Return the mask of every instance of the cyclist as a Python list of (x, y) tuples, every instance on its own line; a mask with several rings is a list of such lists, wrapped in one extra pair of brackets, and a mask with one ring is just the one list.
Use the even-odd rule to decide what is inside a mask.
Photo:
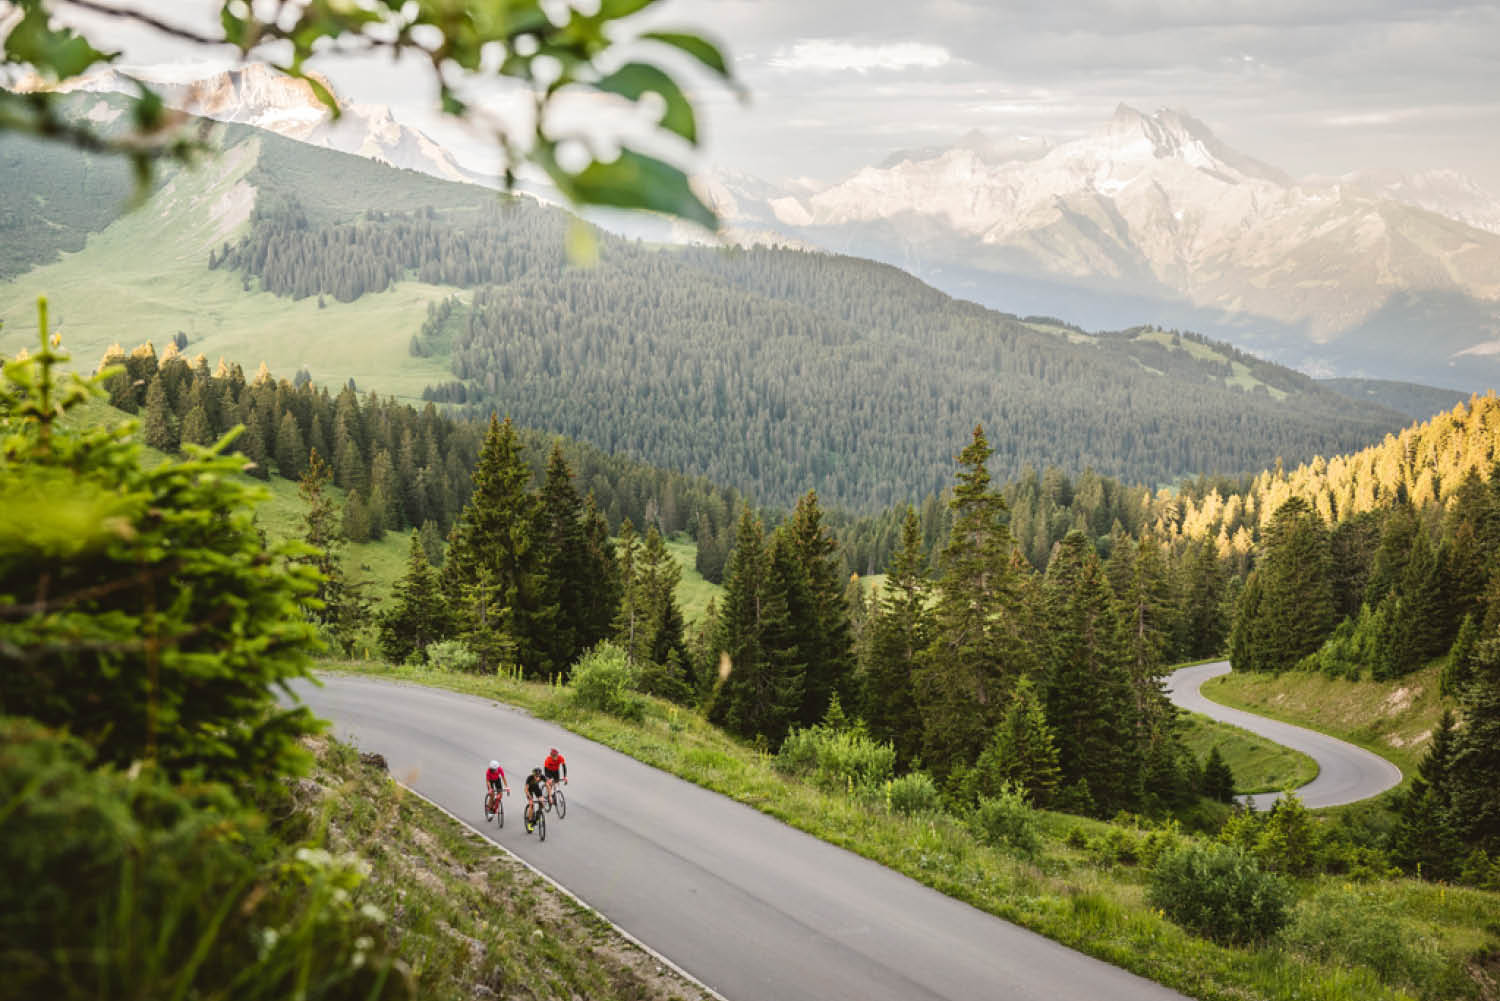
[(567, 768), (565, 760), (554, 746), (542, 764), (547, 782), (547, 791), (550, 798), (557, 782), (561, 778), (562, 783), (567, 784)]
[(543, 809), (543, 799), (545, 794), (543, 773), (541, 768), (534, 768), (526, 778), (524, 788), (527, 799), (527, 806), (525, 815), (527, 828), (529, 832), (535, 825), (534, 817)]
[(499, 795), (509, 794), (508, 782), (503, 769), (497, 760), (491, 760), (486, 771), (486, 779), (488, 791), (498, 800)]

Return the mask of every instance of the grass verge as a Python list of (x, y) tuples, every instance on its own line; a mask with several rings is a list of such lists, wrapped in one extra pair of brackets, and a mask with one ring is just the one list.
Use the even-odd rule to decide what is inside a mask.
[(1212, 748), (1217, 746), (1221, 756), (1234, 775), (1236, 795), (1243, 795), (1300, 788), (1318, 776), (1318, 765), (1311, 757), (1268, 740), (1241, 728), (1214, 720), (1200, 714), (1183, 712), (1181, 716), (1183, 723), (1182, 735), (1185, 743), (1200, 760), (1206, 758)]
[(1374, 928), (1377, 916), (1411, 962), (1380, 964), (1380, 946), (1341, 942), (1330, 945), (1314, 931), (1243, 949), (1196, 939), (1145, 903), (1148, 873), (1140, 861), (1183, 834), (1137, 822), (1108, 824), (1061, 814), (1038, 814), (1041, 850), (1033, 854), (1012, 853), (981, 843), (960, 819), (940, 814), (900, 816), (883, 803), (823, 790), (782, 776), (771, 767), (771, 757), (730, 739), (693, 712), (652, 700), (645, 719), (635, 724), (577, 708), (566, 689), (496, 677), (482, 677), (368, 663), (340, 663), (330, 668), (447, 688), (514, 704), (665, 771), (745, 803), (829, 842), (859, 853), (951, 896), (1195, 997), (1210, 999), (1319, 999), (1329, 1001), (1482, 996), (1466, 968), (1481, 950), (1495, 948), (1500, 926), (1485, 928), (1500, 902), (1495, 894), (1434, 886), (1411, 880), (1375, 880), (1355, 885), (1330, 877), (1300, 881), (1296, 923), (1333, 913), (1337, 928)]
[(1405, 775), (1414, 774), (1445, 706), (1453, 705), (1439, 695), (1440, 662), (1399, 679), (1387, 681), (1355, 681), (1331, 678), (1318, 673), (1289, 671), (1273, 675), (1234, 671), (1206, 681), (1200, 690), (1213, 701), (1329, 734), (1381, 755), (1399, 767)]

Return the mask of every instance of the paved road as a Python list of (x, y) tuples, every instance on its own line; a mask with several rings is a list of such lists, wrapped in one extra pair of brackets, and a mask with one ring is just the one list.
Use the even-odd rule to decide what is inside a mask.
[[(394, 775), (491, 836), (565, 886), (618, 924), (732, 1001), (1097, 1001), (1163, 1001), (1183, 996), (981, 912), (850, 852), (826, 844), (739, 803), (685, 782), (499, 703), (429, 688), (360, 678), (330, 677), (322, 689), (305, 686), (298, 691), (318, 714), (334, 721), (336, 732), (386, 756)], [(554, 744), (565, 753), (572, 773), (566, 819), (549, 823), (545, 844), (524, 833), (519, 823), (520, 789), (508, 800), (504, 830), (484, 824), (482, 771), (489, 758), (498, 758), (512, 776), (530, 769)]]
[[(1325, 807), (1350, 803), (1373, 796), (1398, 784), (1403, 776), (1398, 768), (1378, 755), (1321, 733), (1221, 705), (1211, 701), (1201, 694), (1201, 685), (1210, 678), (1228, 673), (1230, 664), (1224, 661), (1179, 669), (1167, 679), (1167, 694), (1177, 706), (1245, 729), (1310, 756), (1318, 763), (1319, 773), (1314, 780), (1296, 791), (1307, 807)], [(1248, 797), (1258, 809), (1267, 809), (1282, 793), (1264, 793)]]

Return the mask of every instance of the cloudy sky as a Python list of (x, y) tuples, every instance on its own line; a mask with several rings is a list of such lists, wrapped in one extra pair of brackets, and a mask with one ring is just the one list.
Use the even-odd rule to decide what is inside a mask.
[[(869, 0), (664, 0), (649, 21), (701, 29), (723, 41), (752, 97), (744, 106), (704, 77), (693, 77), (712, 161), (776, 180), (804, 176), (830, 181), (899, 149), (946, 145), (968, 130), (1066, 140), (1098, 127), (1122, 101), (1149, 112), (1165, 105), (1187, 111), (1208, 124), (1229, 144), (1296, 175), (1335, 174), (1363, 167), (1457, 168), (1500, 195), (1500, 2), (1353, 0), (951, 0), (917, 3)], [(419, 77), (367, 62), (342, 60), (319, 65), (349, 99), (391, 104), (400, 118), (474, 151), (475, 145), (434, 121), (430, 91)], [(135, 63), (202, 57), (107, 21), (104, 33)], [(185, 23), (212, 25), (215, 0), (118, 0)]]

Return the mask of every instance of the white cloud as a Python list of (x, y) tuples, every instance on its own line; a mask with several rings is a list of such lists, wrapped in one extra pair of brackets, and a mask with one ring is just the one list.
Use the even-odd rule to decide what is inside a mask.
[(769, 65), (777, 70), (852, 71), (864, 73), (874, 70), (902, 70), (911, 68), (934, 69), (950, 63), (953, 57), (945, 47), (930, 44), (909, 42), (871, 45), (824, 39), (805, 39), (778, 51), (769, 61)]

